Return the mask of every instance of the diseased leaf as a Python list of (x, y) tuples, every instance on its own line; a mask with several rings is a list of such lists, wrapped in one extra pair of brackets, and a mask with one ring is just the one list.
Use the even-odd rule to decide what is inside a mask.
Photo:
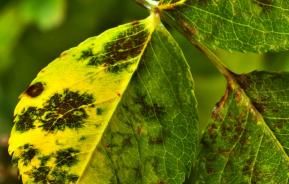
[(212, 121), (203, 136), (202, 141), (202, 149), (200, 155), (198, 167), (199, 183), (212, 183), (216, 184), (221, 183), (258, 183), (262, 184), (267, 183), (288, 183), (289, 174), (289, 160), (288, 155), (289, 151), (288, 130), (288, 112), (289, 108), (288, 104), (288, 91), (289, 73), (254, 72), (246, 75), (235, 75), (235, 81), (239, 84), (238, 86), (229, 84), (225, 95), (217, 105), (212, 115)]
[(97, 37), (90, 38), (78, 46), (67, 51), (40, 72), (27, 90), (21, 95), (21, 99), (15, 110), (14, 127), (11, 134), (9, 151), (18, 165), (24, 183), (95, 183), (182, 183), (188, 175), (192, 162), (195, 157), (198, 128), (196, 106), (193, 90), (192, 78), (185, 59), (181, 51), (175, 42), (159, 21), (155, 14), (146, 19), (130, 23), (107, 31)]
[[(167, 0), (161, 0), (161, 5), (168, 9), (163, 12), (164, 17), (171, 19), (177, 23), (179, 28), (185, 33), (206, 44), (211, 47), (218, 47), (230, 50), (257, 52), (273, 51), (288, 50), (289, 46), (289, 10), (289, 2), (285, 0), (181, 0), (177, 1)], [(172, 6), (173, 3), (178, 3), (177, 6)]]

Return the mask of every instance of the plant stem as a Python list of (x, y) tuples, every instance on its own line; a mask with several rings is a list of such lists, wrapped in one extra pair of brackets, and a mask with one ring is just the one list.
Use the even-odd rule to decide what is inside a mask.
[(143, 7), (145, 7), (147, 9), (151, 10), (158, 6), (158, 1), (150, 0), (135, 0), (136, 2), (137, 3)]

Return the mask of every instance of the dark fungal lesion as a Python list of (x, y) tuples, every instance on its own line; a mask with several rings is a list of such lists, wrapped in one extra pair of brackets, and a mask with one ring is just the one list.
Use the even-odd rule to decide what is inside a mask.
[[(75, 165), (78, 161), (77, 155), (80, 151), (72, 148), (68, 148), (66, 149), (62, 149), (48, 155), (41, 155), (40, 153), (36, 155), (40, 162), (40, 166), (33, 166), (32, 170), (26, 173), (30, 176), (34, 183), (44, 183), (42, 184), (49, 183), (53, 184), (68, 183), (76, 183), (79, 177), (78, 175), (69, 172), (69, 167)], [(49, 166), (47, 162), (52, 161), (57, 166)], [(25, 149), (30, 149), (31, 145), (27, 144), (22, 147), (24, 148), (25, 146)]]
[(29, 107), (26, 109), (24, 109), (20, 115), (16, 115), (14, 119), (14, 120), (16, 131), (23, 132), (25, 132), (31, 129), (34, 129), (35, 127), (34, 122), (38, 119), (39, 115), (39, 110), (35, 107)]
[(141, 114), (143, 114), (143, 116), (149, 119), (160, 119), (166, 114), (166, 110), (165, 110), (164, 106), (160, 105), (159, 103), (151, 102), (149, 103), (147, 100), (147, 99), (146, 95), (143, 95), (139, 94), (135, 99), (135, 103), (139, 105), (140, 107)]
[(79, 139), (79, 141), (84, 141), (88, 138), (85, 136), (81, 136)]
[(31, 172), (32, 173), (27, 174), (29, 175), (34, 179), (32, 180), (36, 183), (40, 183), (43, 184), (47, 183), (48, 179), (48, 177), (47, 179), (49, 173), (51, 169), (50, 167), (46, 166), (41, 166), (39, 167), (34, 167)]
[(34, 84), (28, 87), (29, 88), (25, 91), (25, 95), (26, 94), (31, 97), (34, 98), (38, 96), (43, 92), (44, 88), (44, 86), (42, 82), (38, 82)]
[(51, 97), (43, 108), (46, 112), (41, 120), (42, 124), (41, 127), (46, 131), (66, 130), (65, 128), (77, 129), (84, 126), (84, 120), (88, 118), (88, 116), (84, 107), (90, 105), (95, 101), (93, 95), (85, 93), (81, 94), (79, 92), (75, 92), (65, 89), (63, 93), (56, 93)]
[(118, 63), (113, 65), (109, 65), (107, 68), (107, 71), (113, 73), (119, 73), (123, 71), (123, 70), (127, 70), (128, 68), (133, 62), (121, 62), (123, 63)]
[(148, 30), (144, 27), (146, 25), (140, 24), (138, 23), (137, 25), (133, 26), (130, 28), (125, 32), (121, 33), (117, 36), (116, 37), (114, 41), (109, 42), (105, 45), (105, 49), (104, 49), (108, 54), (102, 56), (102, 59), (104, 63), (113, 64), (118, 62), (119, 61), (127, 60), (127, 59), (136, 57), (138, 55), (142, 52), (144, 45), (148, 38), (149, 34)]
[(97, 107), (96, 110), (96, 114), (98, 115), (102, 115), (104, 111), (104, 109), (99, 107)]
[(40, 166), (45, 166), (49, 160), (50, 160), (52, 156), (50, 155), (46, 155), (42, 156), (38, 158), (40, 161)]
[(88, 64), (88, 65), (97, 66), (102, 64), (102, 63), (101, 59), (97, 56), (93, 56), (89, 59)]
[(78, 179), (79, 177), (77, 175), (73, 174), (69, 174), (68, 171), (61, 169), (55, 168), (57, 169), (54, 169), (51, 173), (52, 179), (50, 179), (49, 183), (54, 184), (71, 183), (75, 183)]
[(93, 56), (94, 56), (94, 54), (92, 48), (88, 48), (88, 49), (82, 51), (80, 56), (79, 60), (84, 60)]
[(79, 177), (78, 175), (70, 173), (66, 170), (61, 168), (54, 168), (47, 166), (42, 166), (38, 167), (34, 167), (30, 173), (27, 174), (32, 178), (34, 183), (47, 184), (45, 183), (55, 184), (74, 183), (76, 183)]
[(18, 165), (18, 163), (20, 159), (20, 157), (19, 157), (14, 154), (12, 157), (12, 160), (11, 161), (13, 166), (17, 167)]
[(33, 145), (29, 144), (26, 144), (20, 148), (22, 151), (21, 156), (20, 154), (20, 159), (26, 167), (29, 163), (30, 163), (33, 158), (38, 154), (38, 149), (36, 149)]
[(144, 24), (140, 24), (140, 21), (135, 21), (127, 30), (118, 34), (112, 41), (105, 43), (103, 52), (99, 53), (93, 53), (92, 49), (90, 48), (83, 50), (81, 55), (79, 59), (82, 60), (88, 60), (87, 65), (92, 66), (97, 66), (102, 65), (107, 68), (107, 72), (117, 73), (128, 67), (132, 62), (121, 63), (118, 61), (124, 61), (137, 56), (142, 52), (144, 45), (147, 40), (149, 36), (149, 32), (146, 28)]
[[(16, 130), (20, 132), (25, 132), (29, 130), (40, 127), (46, 131), (63, 131), (67, 128), (74, 129), (78, 129), (83, 127), (85, 123), (85, 119), (87, 119), (88, 115), (85, 108), (92, 108), (91, 106), (95, 101), (95, 100), (92, 94), (84, 93), (81, 94), (77, 91), (73, 91), (66, 89), (61, 93), (56, 93), (45, 103), (43, 108), (29, 107), (23, 110), (21, 114), (16, 116), (14, 119)], [(36, 126), (36, 121), (40, 124)]]
[(74, 165), (79, 161), (78, 158), (78, 154), (81, 152), (77, 149), (75, 149), (71, 147), (72, 148), (62, 149), (56, 152), (56, 165), (59, 166), (66, 166), (70, 167)]

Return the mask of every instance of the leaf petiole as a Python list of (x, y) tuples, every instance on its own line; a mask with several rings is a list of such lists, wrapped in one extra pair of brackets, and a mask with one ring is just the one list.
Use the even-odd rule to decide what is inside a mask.
[(151, 10), (158, 6), (159, 2), (158, 1), (150, 0), (136, 0), (137, 3), (146, 8), (150, 10)]

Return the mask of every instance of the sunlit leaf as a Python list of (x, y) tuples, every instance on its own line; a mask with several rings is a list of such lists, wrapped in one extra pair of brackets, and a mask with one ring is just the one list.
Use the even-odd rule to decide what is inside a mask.
[(184, 57), (174, 40), (160, 23), (154, 14), (147, 19), (130, 23), (107, 31), (97, 37), (90, 38), (78, 46), (67, 51), (40, 72), (30, 86), (21, 96), (20, 101), (15, 110), (14, 127), (11, 134), (9, 150), (18, 166), (24, 183), (64, 183), (75, 182), (88, 184), (102, 183), (182, 183), (188, 175), (195, 156), (198, 131), (197, 115), (191, 75)]
[(289, 74), (285, 73), (253, 72), (253, 73), (241, 75), (235, 75), (234, 80), (240, 85), (229, 84), (226, 92), (224, 96), (216, 106), (212, 115), (212, 121), (203, 136), (202, 141), (202, 149), (199, 160), (198, 169), (199, 183), (213, 184), (226, 183), (287, 183), (289, 176), (289, 160), (288, 155), (289, 151), (288, 130), (288, 122), (289, 118), (288, 114), (289, 106), (288, 90)]

